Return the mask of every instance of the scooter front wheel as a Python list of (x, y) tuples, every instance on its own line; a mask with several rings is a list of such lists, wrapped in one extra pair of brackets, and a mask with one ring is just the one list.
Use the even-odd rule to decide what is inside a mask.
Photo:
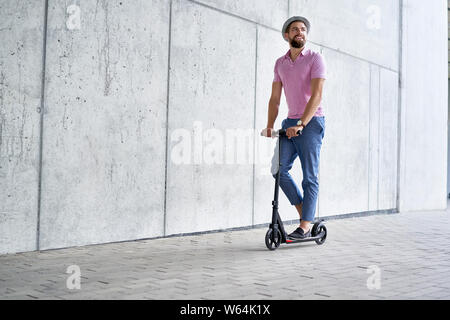
[(323, 234), (321, 238), (320, 238), (315, 241), (318, 245), (322, 245), (325, 241), (327, 236), (327, 229), (325, 225), (323, 223), (319, 222), (319, 223), (314, 224), (312, 231), (312, 236), (314, 237), (320, 234), (321, 233)]
[(271, 228), (269, 228), (267, 232), (265, 237), (265, 241), (266, 245), (269, 250), (274, 250), (278, 248), (279, 247), (281, 243), (281, 239), (282, 239), (280, 230), (277, 230), (274, 234), (274, 230)]

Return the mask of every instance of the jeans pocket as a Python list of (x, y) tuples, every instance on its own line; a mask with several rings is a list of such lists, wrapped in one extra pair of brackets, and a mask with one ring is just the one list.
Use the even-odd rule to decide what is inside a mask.
[(322, 134), (322, 138), (324, 137), (325, 127), (325, 117), (319, 117), (319, 123), (321, 127), (321, 129), (320, 133)]
[(325, 126), (323, 117), (316, 117), (316, 116), (312, 118), (311, 123), (312, 128), (311, 128), (315, 134), (321, 135), (322, 137), (323, 138)]

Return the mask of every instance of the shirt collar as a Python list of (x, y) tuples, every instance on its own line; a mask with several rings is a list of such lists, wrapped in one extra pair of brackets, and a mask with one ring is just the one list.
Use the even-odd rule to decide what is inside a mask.
[[(301, 51), (300, 55), (304, 56), (308, 53), (309, 49), (306, 45), (305, 48)], [(285, 58), (290, 59), (290, 48), (285, 55)]]

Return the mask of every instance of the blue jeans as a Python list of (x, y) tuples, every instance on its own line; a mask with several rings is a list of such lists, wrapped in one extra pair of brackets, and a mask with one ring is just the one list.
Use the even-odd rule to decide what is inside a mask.
[[(302, 208), (302, 220), (309, 221), (313, 221), (314, 219), (318, 195), (319, 185), (318, 177), (320, 152), (325, 129), (325, 118), (314, 116), (303, 130), (302, 134), (296, 137), (289, 139), (286, 137), (281, 137), (280, 164), (280, 186), (283, 191), (292, 205), (297, 205), (303, 203)], [(302, 188), (304, 193), (303, 197), (295, 182), (289, 172), (297, 156), (300, 158), (301, 166), (303, 174)], [(275, 178), (278, 170), (278, 143), (272, 161), (272, 173)], [(288, 118), (282, 121), (282, 128), (285, 129), (296, 125), (299, 119), (290, 119)]]

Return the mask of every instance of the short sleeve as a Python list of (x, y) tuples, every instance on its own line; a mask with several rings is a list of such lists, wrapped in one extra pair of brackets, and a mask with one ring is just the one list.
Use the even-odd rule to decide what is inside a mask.
[(317, 53), (314, 58), (311, 69), (311, 79), (318, 78), (326, 79), (327, 75), (326, 69), (326, 65), (325, 60), (321, 54)]
[(281, 82), (281, 79), (279, 75), (278, 68), (278, 59), (275, 64), (274, 71), (274, 77), (273, 82)]

